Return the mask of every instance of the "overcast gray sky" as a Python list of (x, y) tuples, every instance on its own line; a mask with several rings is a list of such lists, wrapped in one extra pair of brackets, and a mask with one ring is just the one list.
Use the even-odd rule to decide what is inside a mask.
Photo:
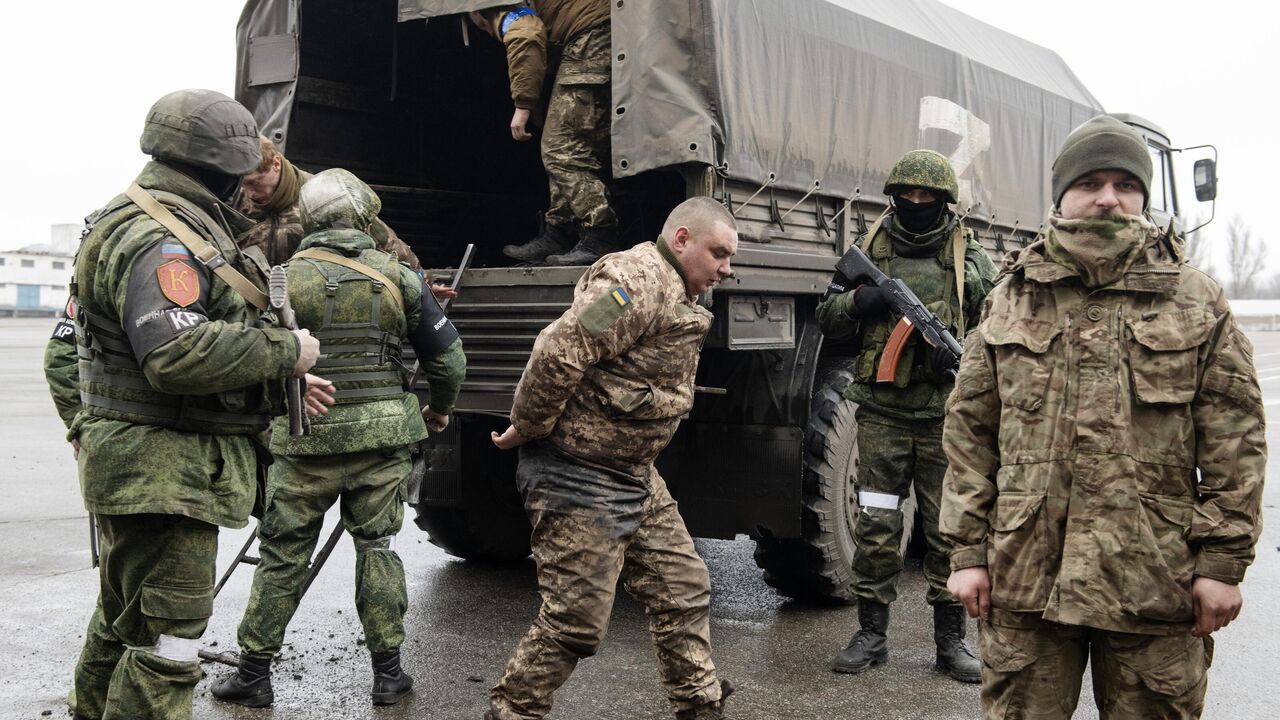
[[(0, 208), (7, 223), (0, 250), (48, 240), (50, 223), (77, 222), (126, 186), (145, 160), (136, 145), (148, 105), (165, 92), (184, 87), (207, 87), (234, 95), (235, 27), (242, 4), (236, 1), (80, 0), (10, 4), (0, 36), (0, 59), (6, 95), (2, 137), (11, 165), (0, 181)], [(1220, 152), (1218, 220), (1206, 230), (1220, 233), (1232, 215), (1243, 216), (1264, 238), (1272, 234), (1270, 221), (1272, 166), (1280, 156), (1275, 48), (1277, 11), (1269, 4), (1227, 0), (1218, 3), (1141, 0), (1077, 0), (1055, 3), (995, 0), (944, 0), (953, 7), (1059, 53), (1108, 110), (1141, 114), (1164, 128), (1178, 145), (1216, 144)], [(1188, 181), (1180, 177), (1184, 203), (1195, 206)], [(1280, 268), (1280, 250), (1275, 250), (1269, 267)]]

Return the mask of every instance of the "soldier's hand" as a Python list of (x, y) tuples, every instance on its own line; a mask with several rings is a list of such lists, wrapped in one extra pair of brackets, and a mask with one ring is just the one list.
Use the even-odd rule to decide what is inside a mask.
[(977, 566), (953, 571), (947, 582), (947, 589), (959, 601), (964, 605), (970, 617), (977, 618), (987, 618), (990, 608), (990, 579), (988, 569), (984, 566)]
[(491, 432), (491, 438), (493, 442), (499, 449), (506, 450), (514, 448), (527, 443), (529, 439), (521, 435), (514, 426), (510, 426), (500, 435), (496, 432)]
[(885, 291), (878, 287), (870, 285), (862, 285), (853, 291), (853, 302), (856, 313), (859, 317), (870, 318), (887, 314), (888, 304)]
[(442, 283), (432, 283), (429, 287), (434, 298), (438, 301), (442, 301), (448, 299), (456, 298), (458, 295), (457, 291)]
[(73, 451), (73, 458), (77, 460), (80, 452), (80, 445), (77, 438), (70, 441)]
[(444, 431), (447, 427), (450, 420), (450, 416), (446, 414), (441, 414), (434, 411), (429, 406), (424, 408), (422, 412), (428, 428), (432, 432), (438, 433)]
[(530, 117), (530, 110), (525, 108), (516, 108), (512, 117), (510, 125), (511, 133), (514, 140), (523, 142), (530, 140), (533, 136), (526, 130)]
[(321, 377), (306, 373), (305, 377), (307, 385), (303, 400), (307, 414), (311, 416), (327, 414), (329, 406), (335, 405), (334, 393), (335, 389), (333, 383)]
[(294, 377), (302, 377), (317, 363), (320, 353), (320, 343), (307, 329), (292, 330), (298, 340), (299, 348), (299, 355), (295, 363), (294, 372)]
[(1237, 617), (1241, 609), (1243, 600), (1238, 586), (1225, 583), (1205, 577), (1196, 577), (1191, 588), (1194, 612), (1196, 622), (1192, 633), (1193, 637), (1204, 637), (1226, 626)]

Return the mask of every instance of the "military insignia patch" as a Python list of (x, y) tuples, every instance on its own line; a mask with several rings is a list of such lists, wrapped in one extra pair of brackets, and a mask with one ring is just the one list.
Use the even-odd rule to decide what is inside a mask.
[(165, 297), (180, 307), (186, 307), (194, 303), (199, 298), (200, 290), (199, 276), (195, 269), (180, 260), (173, 260), (159, 266), (156, 271), (160, 287)]
[(161, 254), (164, 259), (183, 259), (190, 258), (190, 253), (186, 247), (177, 242), (165, 241), (161, 247)]
[(633, 302), (629, 294), (624, 288), (619, 287), (614, 290), (597, 298), (580, 314), (579, 323), (591, 334), (596, 335), (602, 332), (613, 324), (617, 320), (632, 306)]

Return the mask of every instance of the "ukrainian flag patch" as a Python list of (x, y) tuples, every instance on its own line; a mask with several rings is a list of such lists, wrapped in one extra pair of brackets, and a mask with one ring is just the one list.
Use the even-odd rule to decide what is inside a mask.
[(592, 335), (598, 335), (608, 329), (632, 307), (633, 301), (628, 292), (623, 287), (618, 287), (610, 292), (600, 295), (583, 310), (579, 317), (579, 321), (584, 329)]

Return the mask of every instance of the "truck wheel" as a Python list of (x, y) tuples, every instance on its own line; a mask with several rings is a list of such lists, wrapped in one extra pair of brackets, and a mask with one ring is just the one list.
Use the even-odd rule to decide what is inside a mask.
[[(793, 539), (756, 538), (755, 561), (764, 571), (765, 582), (786, 596), (804, 601), (847, 602), (852, 601), (852, 566), (855, 547), (854, 529), (859, 513), (856, 488), (858, 457), (856, 403), (843, 397), (844, 390), (854, 377), (854, 361), (849, 358), (831, 358), (820, 367), (815, 381), (809, 421), (805, 432), (802, 523), (802, 537)], [(904, 545), (911, 536), (915, 511), (912, 497), (903, 509), (905, 514)]]
[(482, 416), (458, 416), (453, 420), (459, 424), (458, 465), (461, 477), (457, 478), (455, 498), (446, 502), (429, 497), (425, 486), (422, 500), (414, 507), (418, 514), (414, 522), (429, 535), (430, 542), (454, 556), (477, 561), (508, 561), (522, 559), (530, 554), (530, 528), (515, 481), (518, 453), (498, 451), (490, 442), (489, 432), (505, 430), (507, 422)]

